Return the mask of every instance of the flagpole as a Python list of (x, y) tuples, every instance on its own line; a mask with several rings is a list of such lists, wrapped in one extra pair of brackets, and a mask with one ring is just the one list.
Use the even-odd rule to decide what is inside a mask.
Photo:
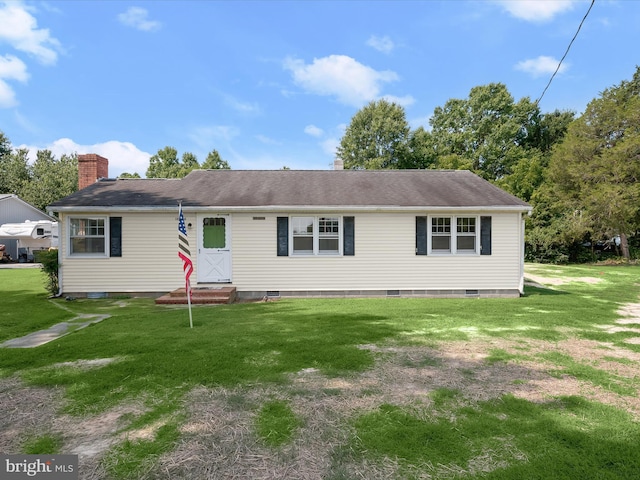
[(178, 242), (178, 255), (182, 260), (185, 277), (185, 293), (187, 297), (189, 312), (190, 328), (193, 328), (191, 301), (191, 294), (190, 277), (193, 271), (193, 263), (190, 257), (190, 250), (181, 202), (179, 202)]
[(192, 312), (191, 305), (191, 294), (190, 281), (187, 281), (188, 288), (186, 292), (188, 302), (189, 316), (190, 324), (190, 328), (193, 328)]

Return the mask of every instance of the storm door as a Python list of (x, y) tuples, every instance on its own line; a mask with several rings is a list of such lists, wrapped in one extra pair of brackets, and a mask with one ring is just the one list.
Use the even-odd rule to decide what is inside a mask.
[(197, 269), (198, 283), (231, 283), (231, 217), (228, 215), (216, 215), (198, 214), (198, 252)]

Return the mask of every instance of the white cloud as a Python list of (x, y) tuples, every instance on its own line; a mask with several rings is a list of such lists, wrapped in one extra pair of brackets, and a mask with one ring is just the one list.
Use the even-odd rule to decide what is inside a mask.
[(268, 145), (282, 145), (282, 143), (276, 140), (261, 134), (259, 134), (255, 136), (256, 139), (262, 143)]
[(383, 53), (388, 54), (392, 52), (395, 47), (394, 42), (387, 36), (379, 37), (372, 35), (365, 44)]
[(61, 48), (59, 41), (51, 36), (48, 29), (41, 29), (37, 28), (37, 21), (29, 11), (28, 7), (19, 2), (6, 2), (0, 5), (0, 42), (8, 43), (14, 48), (18, 50), (33, 55), (41, 64), (50, 65), (56, 64), (58, 52)]
[(138, 7), (129, 7), (126, 12), (118, 14), (118, 19), (121, 24), (143, 31), (156, 31), (160, 29), (162, 25), (161, 22), (148, 19), (148, 12), (146, 9)]
[(3, 56), (0, 56), (0, 78), (7, 78), (21, 81), (23, 82), (27, 80), (29, 76), (26, 70), (26, 66), (22, 60), (12, 55), (7, 55)]
[(304, 132), (309, 135), (315, 137), (321, 137), (324, 133), (324, 131), (320, 128), (314, 125), (309, 125), (305, 127)]
[(133, 144), (129, 142), (111, 141), (89, 145), (81, 145), (68, 138), (61, 138), (48, 145), (35, 147), (33, 146), (21, 145), (16, 148), (25, 148), (29, 150), (29, 157), (31, 161), (35, 160), (37, 150), (49, 150), (58, 158), (65, 154), (70, 155), (76, 153), (80, 154), (93, 153), (103, 156), (109, 160), (109, 176), (114, 178), (124, 172), (133, 173), (137, 173), (144, 177), (149, 164), (150, 154), (140, 150)]
[[(552, 75), (558, 67), (559, 60), (548, 56), (539, 56), (539, 57), (522, 61), (515, 65), (515, 69), (531, 74), (535, 78), (545, 75)], [(567, 63), (563, 63), (557, 73), (562, 73), (566, 71), (569, 65)]]
[(377, 71), (356, 61), (350, 57), (342, 55), (332, 55), (318, 59), (314, 59), (312, 64), (307, 65), (304, 61), (292, 58), (285, 59), (284, 68), (291, 71), (295, 83), (308, 92), (320, 95), (337, 97), (338, 101), (344, 104), (358, 107), (379, 97), (382, 88), (382, 84), (399, 80), (398, 74), (391, 71)]
[(577, 0), (496, 0), (496, 3), (500, 5), (509, 13), (514, 17), (533, 22), (543, 22), (551, 20), (557, 15), (566, 11), (571, 10)]
[(193, 128), (188, 134), (188, 138), (192, 141), (199, 147), (204, 150), (210, 151), (215, 148), (218, 144), (223, 143), (228, 144), (231, 140), (239, 135), (239, 131), (235, 127), (222, 125), (212, 126), (202, 126)]
[(3, 56), (0, 56), (0, 108), (9, 108), (17, 105), (17, 101), (15, 97), (15, 92), (6, 80), (16, 80), (22, 82), (26, 82), (29, 77), (25, 64), (17, 57), (10, 55)]
[(225, 95), (224, 98), (226, 104), (235, 110), (241, 113), (246, 114), (260, 114), (261, 110), (259, 105), (255, 103), (245, 102), (241, 101), (230, 95)]
[(404, 107), (411, 105), (415, 102), (415, 98), (410, 95), (408, 95), (403, 97), (399, 97), (391, 95), (383, 95), (385, 96), (381, 97), (389, 102), (397, 104)]

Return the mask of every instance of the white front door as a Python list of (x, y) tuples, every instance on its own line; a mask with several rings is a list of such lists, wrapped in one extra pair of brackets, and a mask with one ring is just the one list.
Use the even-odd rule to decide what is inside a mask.
[(231, 217), (227, 215), (198, 214), (198, 246), (197, 269), (197, 277), (199, 283), (231, 283)]

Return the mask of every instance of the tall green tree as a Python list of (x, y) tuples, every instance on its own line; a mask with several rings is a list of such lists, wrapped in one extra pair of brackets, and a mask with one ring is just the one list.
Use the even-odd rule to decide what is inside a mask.
[(150, 162), (146, 174), (146, 178), (181, 178), (185, 176), (191, 171), (198, 168), (199, 164), (195, 155), (189, 152), (183, 153), (181, 161), (178, 157), (178, 153), (176, 149), (167, 145), (165, 148), (158, 150), (158, 152), (150, 158)]
[(23, 187), (29, 182), (30, 178), (28, 162), (28, 151), (25, 149), (20, 149), (0, 156), (0, 193), (6, 193), (15, 194), (21, 196)]
[(50, 150), (38, 150), (35, 162), (29, 168), (29, 179), (22, 188), (20, 195), (23, 200), (44, 211), (47, 205), (78, 190), (78, 164), (76, 155), (62, 155), (58, 161)]
[(6, 156), (10, 154), (12, 150), (11, 145), (11, 143), (4, 133), (0, 130), (0, 161)]
[(201, 166), (202, 169), (232, 169), (226, 161), (222, 159), (218, 151), (214, 149), (208, 154), (205, 160)]
[(376, 101), (372, 101), (355, 114), (345, 132), (337, 149), (337, 155), (343, 160), (345, 169), (377, 169), (400, 168), (405, 161), (408, 151), (408, 142), (410, 130), (403, 107), (395, 103), (383, 99)]
[(571, 124), (563, 142), (554, 150), (549, 167), (549, 179), (553, 185), (553, 191), (564, 211), (564, 216), (575, 228), (580, 225), (582, 235), (597, 239), (620, 236), (623, 257), (630, 258), (627, 235), (640, 227), (640, 68), (638, 67), (631, 81), (623, 81), (618, 85), (608, 88), (588, 105), (583, 115)]
[(488, 180), (497, 181), (512, 173), (514, 166), (526, 156), (524, 147), (528, 136), (533, 130), (533, 124), (539, 116), (539, 107), (526, 97), (516, 103), (504, 84), (492, 83), (487, 85), (473, 87), (467, 99), (449, 99), (443, 107), (436, 107), (430, 121), (432, 135), (437, 155), (448, 163), (468, 167)]

